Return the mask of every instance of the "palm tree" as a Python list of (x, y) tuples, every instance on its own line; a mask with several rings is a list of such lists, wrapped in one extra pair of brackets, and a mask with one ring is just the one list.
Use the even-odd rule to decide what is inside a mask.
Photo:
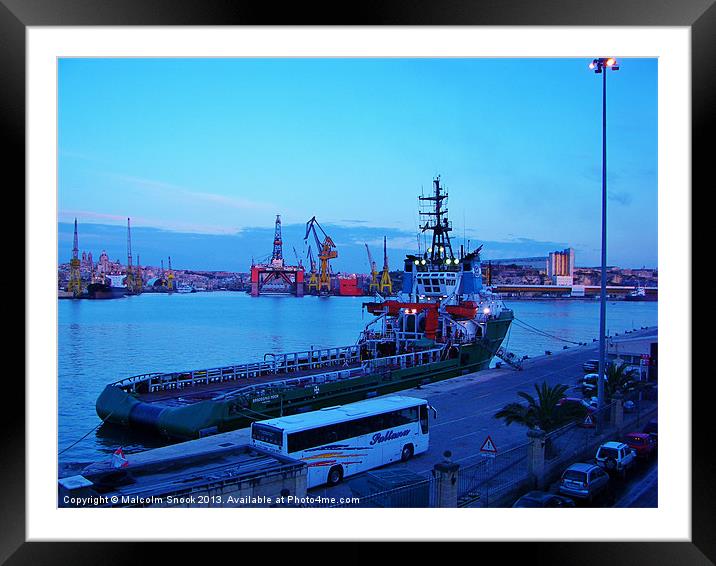
[(508, 403), (493, 416), (499, 419), (503, 419), (507, 425), (517, 423), (532, 429), (539, 428), (545, 432), (549, 432), (571, 422), (584, 419), (588, 408), (580, 403), (567, 403), (560, 405), (559, 401), (566, 396), (567, 385), (559, 384), (551, 386), (544, 382), (540, 386), (534, 385), (537, 394), (536, 398), (525, 392), (519, 391), (518, 395), (527, 401), (527, 405), (516, 402)]
[(636, 378), (637, 372), (633, 367), (629, 367), (627, 363), (622, 361), (618, 366), (615, 362), (608, 364), (605, 376), (604, 390), (606, 399), (609, 400), (618, 392), (623, 394), (636, 387)]

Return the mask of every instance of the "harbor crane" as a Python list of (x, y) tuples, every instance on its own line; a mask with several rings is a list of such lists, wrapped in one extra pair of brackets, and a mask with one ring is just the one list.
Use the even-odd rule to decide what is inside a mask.
[(365, 243), (370, 268), (371, 278), (369, 289), (370, 294), (379, 290), (379, 285), (377, 267), (376, 263), (373, 258), (367, 243)]
[(295, 246), (291, 246), (293, 247), (294, 254), (296, 258), (297, 262), (297, 267), (298, 265), (299, 269), (303, 269), (303, 265), (302, 260), (299, 256)]
[(316, 263), (312, 253), (311, 247), (309, 244), (308, 249), (308, 254), (307, 252), (310, 267), (308, 284), (307, 285), (307, 289), (309, 293), (313, 291), (318, 292), (318, 288), (319, 284), (317, 271), (316, 267)]
[(379, 291), (384, 296), (392, 294), (392, 281), (390, 276), (387, 252), (387, 239), (384, 235), (384, 262), (380, 280)]
[(168, 265), (167, 284), (167, 288), (170, 293), (174, 291), (174, 274), (172, 270), (171, 260), (171, 256), (168, 256)]
[(141, 271), (139, 265), (139, 255), (138, 258), (136, 270), (134, 269), (131, 242), (131, 233), (130, 218), (127, 218), (127, 273), (125, 281), (127, 289), (130, 294), (140, 294), (142, 291), (142, 285)]
[(137, 258), (136, 272), (135, 285), (135, 289), (137, 294), (141, 294), (143, 287), (143, 280), (142, 271), (140, 263), (140, 256), (138, 253)]
[(80, 267), (80, 262), (78, 254), (78, 239), (77, 220), (75, 217), (74, 226), (74, 237), (72, 254), (72, 258), (70, 261), (70, 272), (67, 291), (72, 293), (74, 298), (78, 298), (82, 294), (82, 289)]
[[(307, 242), (312, 233), (315, 240), (318, 251), (318, 257), (320, 261), (320, 267), (318, 277), (318, 288), (319, 294), (328, 294), (331, 290), (331, 272), (329, 263), (331, 259), (335, 259), (338, 255), (335, 243), (318, 222), (314, 216), (307, 222), (304, 240)], [(320, 238), (317, 230), (320, 230), (324, 240)]]
[(135, 289), (135, 279), (133, 271), (132, 261), (131, 240), (131, 236), (130, 217), (127, 220), (127, 263), (125, 283), (128, 292), (133, 294)]

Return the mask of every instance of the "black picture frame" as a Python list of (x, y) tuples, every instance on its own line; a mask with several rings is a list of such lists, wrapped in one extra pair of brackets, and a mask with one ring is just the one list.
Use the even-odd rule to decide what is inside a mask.
[[(389, 0), (347, 4), (299, 3), (278, 7), (266, 2), (218, 0), (0, 0), (0, 117), (6, 141), (5, 172), (13, 171), (17, 188), (25, 183), (25, 35), (27, 26), (150, 25), (279, 25), (287, 24), (362, 25), (464, 25), (663, 26), (690, 26), (692, 43), (692, 179), (705, 182), (709, 156), (707, 137), (713, 138), (713, 119), (709, 112), (716, 97), (715, 84), (716, 8), (711, 0), (603, 0), (598, 3), (581, 0), (554, 0), (548, 1), (508, 0), (497, 1), (453, 0), (442, 2)], [(492, 548), (511, 562), (522, 559), (533, 563), (566, 564), (708, 564), (716, 562), (716, 467), (710, 434), (708, 380), (692, 381), (692, 542), (489, 543)], [(149, 545), (138, 543), (25, 543), (25, 383), (5, 379), (3, 397), (13, 399), (16, 413), (3, 411), (3, 446), (0, 460), (1, 496), (0, 562), (11, 564), (98, 564), (154, 562), (150, 555), (159, 552), (164, 563), (188, 557), (184, 544)], [(352, 560), (369, 559), (376, 556), (368, 544), (351, 551)], [(236, 559), (247, 559), (255, 550), (244, 547)]]

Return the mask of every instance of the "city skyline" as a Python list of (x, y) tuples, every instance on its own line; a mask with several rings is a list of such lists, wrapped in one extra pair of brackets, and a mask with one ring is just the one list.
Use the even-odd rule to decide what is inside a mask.
[[(139, 255), (143, 266), (158, 266), (171, 255), (174, 269), (248, 273), (252, 259), (258, 263), (268, 261), (271, 256), (274, 226), (245, 230), (238, 234), (203, 234), (175, 232), (149, 227), (135, 226), (132, 219), (132, 248), (135, 264)], [(366, 273), (370, 270), (364, 244), (368, 244), (375, 259), (382, 265), (383, 236), (387, 236), (387, 250), (391, 270), (402, 269), (402, 261), (406, 253), (414, 253), (414, 248), (404, 248), (401, 244), (405, 235), (394, 229), (386, 229), (379, 234), (372, 228), (348, 228), (338, 225), (326, 225), (326, 229), (332, 234), (339, 250), (339, 257), (332, 262), (335, 272), (354, 273)], [(125, 264), (127, 259), (126, 218), (125, 225), (115, 225), (86, 223), (79, 225), (79, 252), (92, 252), (95, 262), (102, 251), (107, 251), (110, 260)], [(547, 260), (551, 252), (560, 251), (571, 246), (565, 242), (548, 242), (522, 241), (504, 242), (478, 240), (469, 240), (471, 249), (483, 244), (482, 261), (541, 257)], [(283, 225), (283, 254), (287, 264), (295, 264), (294, 247), (304, 265), (308, 269), (307, 251), (308, 245), (303, 239), (306, 225), (300, 224)], [(67, 263), (71, 254), (74, 224), (62, 222), (58, 224), (58, 264)], [(598, 267), (598, 262), (589, 263), (583, 260), (577, 251), (575, 267)], [(609, 264), (626, 269), (654, 268), (658, 266)], [(461, 236), (454, 241), (456, 251), (463, 242)], [(315, 244), (309, 241), (315, 258)]]
[[(438, 173), (450, 192), (450, 214), (456, 239), (485, 244), (485, 259), (539, 255), (574, 246), (580, 266), (599, 263), (600, 88), (582, 59), (354, 59), (237, 60), (61, 59), (59, 67), (59, 223), (80, 220), (80, 243), (88, 226), (124, 225), (130, 215), (134, 231), (152, 227), (171, 257), (186, 255), (184, 265), (198, 268), (217, 241), (227, 248), (217, 251), (217, 261), (229, 256), (238, 263), (269, 254), (273, 220), (278, 212), (300, 253), (303, 234), (293, 237), (313, 214), (344, 247), (335, 269), (361, 271), (365, 262), (355, 249), (388, 236), (392, 262), (416, 248), (417, 196)], [(625, 59), (620, 72), (610, 75), (609, 188), (609, 263), (629, 267), (657, 267), (656, 59)], [(69, 255), (62, 229), (58, 241), (60, 262)], [(91, 250), (95, 253), (117, 245), (109, 242)]]

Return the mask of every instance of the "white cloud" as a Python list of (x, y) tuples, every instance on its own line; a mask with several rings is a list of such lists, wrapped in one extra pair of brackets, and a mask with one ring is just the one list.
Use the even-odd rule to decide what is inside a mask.
[(229, 207), (241, 210), (274, 210), (274, 205), (269, 203), (240, 198), (214, 193), (191, 190), (180, 186), (152, 179), (122, 175), (109, 175), (121, 181), (132, 184), (136, 186), (170, 192), (175, 196), (181, 195), (187, 198), (220, 205), (222, 207)]

